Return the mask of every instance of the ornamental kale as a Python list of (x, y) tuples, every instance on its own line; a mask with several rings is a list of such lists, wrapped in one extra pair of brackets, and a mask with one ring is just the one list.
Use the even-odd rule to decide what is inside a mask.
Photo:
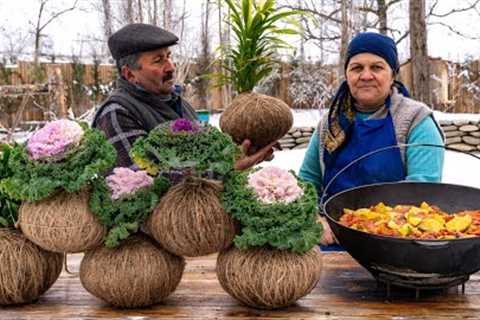
[(248, 183), (249, 172), (234, 173), (225, 183), (225, 191), (223, 195), (223, 202), (225, 210), (241, 223), (241, 233), (234, 238), (235, 247), (242, 249), (261, 246), (268, 246), (282, 250), (288, 250), (298, 253), (304, 253), (319, 243), (322, 231), (321, 225), (316, 222), (317, 212), (317, 196), (313, 184), (298, 181), (298, 185), (303, 191), (303, 195), (292, 202), (288, 203), (276, 201), (267, 204), (260, 200), (255, 191)]
[[(6, 227), (14, 225), (17, 219), (17, 212), (21, 201), (16, 201), (7, 196), (1, 189), (0, 191), (0, 227)], [(11, 147), (3, 143), (0, 147), (0, 181), (12, 175), (12, 171), (8, 167), (7, 165), (11, 150)]]
[(107, 140), (103, 133), (95, 129), (90, 129), (85, 123), (79, 123), (84, 132), (82, 139), (79, 145), (67, 150), (62, 154), (58, 154), (54, 157), (42, 157), (36, 161), (32, 159), (25, 144), (15, 144), (11, 151), (7, 166), (13, 172), (12, 176), (5, 179), (0, 183), (1, 189), (14, 199), (30, 201), (37, 201), (47, 197), (57, 190), (62, 189), (68, 192), (75, 192), (80, 190), (100, 174), (112, 167), (116, 159), (116, 151)]
[(111, 196), (112, 200), (117, 200), (124, 196), (129, 195), (134, 193), (138, 190), (147, 187), (151, 186), (153, 183), (153, 179), (144, 171), (134, 171), (128, 168), (122, 167), (118, 167), (113, 170), (113, 174), (106, 177), (106, 181), (107, 185), (112, 192)]
[(27, 148), (32, 159), (37, 160), (42, 158), (46, 158), (58, 155), (64, 153), (68, 148), (73, 147), (79, 144), (83, 136), (84, 132), (83, 128), (75, 121), (64, 119), (48, 122), (44, 127), (34, 133), (29, 139), (27, 143)]
[(188, 120), (189, 119), (185, 119), (181, 118), (182, 119), (178, 119), (172, 123), (170, 127), (172, 132), (175, 133), (181, 132), (194, 133), (199, 132), (200, 128), (199, 124)]
[(221, 179), (233, 170), (235, 161), (240, 153), (238, 148), (229, 136), (221, 132), (216, 128), (207, 124), (201, 124), (184, 119), (180, 119), (173, 122), (165, 123), (152, 130), (147, 137), (138, 139), (132, 147), (130, 154), (135, 163), (142, 169), (146, 170), (149, 174), (155, 176), (160, 172), (166, 177), (171, 178), (172, 182), (185, 175), (192, 175), (196, 176)]
[[(113, 199), (112, 195), (116, 192), (109, 187), (109, 177), (97, 179), (94, 183), (94, 188), (90, 200), (90, 208), (103, 224), (109, 229), (105, 239), (105, 246), (111, 248), (118, 246), (122, 240), (127, 238), (129, 235), (138, 231), (140, 225), (156, 206), (160, 198), (169, 189), (169, 183), (165, 178), (160, 177), (153, 180), (153, 184), (147, 185), (143, 184), (141, 188), (132, 188), (131, 192), (124, 193), (118, 198)], [(113, 175), (118, 175), (118, 171)], [(136, 176), (134, 180), (138, 180)]]
[(285, 170), (271, 166), (259, 170), (250, 174), (248, 178), (248, 184), (255, 192), (259, 200), (264, 203), (268, 204), (276, 202), (280, 202), (289, 203), (294, 201), (303, 195), (303, 191), (298, 184), (297, 180), (293, 174)]

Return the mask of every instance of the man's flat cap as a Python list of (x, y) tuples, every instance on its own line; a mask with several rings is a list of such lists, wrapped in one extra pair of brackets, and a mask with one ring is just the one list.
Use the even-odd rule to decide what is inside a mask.
[(117, 60), (123, 57), (136, 53), (154, 50), (165, 47), (168, 47), (177, 44), (179, 39), (172, 33), (156, 26), (139, 23), (135, 23), (124, 26), (109, 37), (108, 42), (109, 48), (114, 59)]

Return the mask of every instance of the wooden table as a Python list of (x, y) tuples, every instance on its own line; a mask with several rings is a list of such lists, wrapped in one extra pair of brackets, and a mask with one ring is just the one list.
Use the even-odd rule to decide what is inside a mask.
[[(346, 253), (323, 253), (324, 268), (321, 279), (316, 288), (308, 295), (289, 308), (271, 311), (248, 308), (240, 304), (223, 291), (217, 280), (215, 272), (215, 255), (198, 258), (188, 259), (184, 275), (176, 291), (161, 304), (146, 309), (126, 310), (113, 309), (84, 290), (80, 283), (78, 276), (64, 272), (54, 286), (34, 304), (14, 307), (0, 308), (0, 319), (79, 319), (122, 318), (136, 320), (156, 318), (193, 319), (245, 319), (257, 317), (267, 319), (379, 319), (480, 319), (480, 273), (472, 276), (466, 284), (466, 293), (462, 294), (460, 288), (452, 288), (445, 292), (421, 292), (419, 300), (415, 300), (415, 290), (393, 289), (391, 302), (386, 301), (385, 289), (377, 286), (376, 281)], [(78, 272), (81, 255), (69, 255), (69, 269), (74, 272)]]

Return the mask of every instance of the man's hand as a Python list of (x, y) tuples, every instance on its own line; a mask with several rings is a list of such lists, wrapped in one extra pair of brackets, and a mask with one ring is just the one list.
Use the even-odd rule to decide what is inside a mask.
[(273, 159), (274, 148), (280, 149), (279, 145), (277, 141), (273, 142), (266, 146), (258, 150), (254, 147), (252, 145), (250, 140), (246, 139), (241, 145), (242, 155), (240, 159), (236, 161), (235, 166), (235, 170), (244, 170), (252, 167), (255, 165), (264, 161), (269, 161)]
[(325, 217), (319, 217), (317, 221), (321, 223), (323, 227), (323, 233), (319, 243), (322, 245), (329, 245), (338, 243), (338, 242), (329, 225)]

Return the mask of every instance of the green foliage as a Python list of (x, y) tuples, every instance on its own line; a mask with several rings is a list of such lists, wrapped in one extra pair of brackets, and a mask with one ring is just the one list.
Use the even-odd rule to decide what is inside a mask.
[(109, 143), (104, 135), (101, 131), (94, 129), (90, 129), (86, 124), (80, 123), (85, 131), (84, 136), (80, 145), (66, 153), (65, 159), (55, 162), (47, 162), (42, 160), (34, 161), (29, 158), (28, 151), (25, 144), (17, 144), (13, 146), (8, 162), (8, 168), (13, 172), (12, 176), (5, 179), (0, 183), (0, 189), (4, 191), (9, 197), (20, 200), (33, 201), (37, 201), (45, 198), (52, 194), (56, 189), (63, 189), (68, 192), (74, 192), (78, 191), (93, 179), (113, 166), (116, 159), (116, 152), (113, 146)]
[[(5, 193), (0, 190), (0, 227), (6, 227), (14, 225), (17, 219), (17, 212), (21, 201), (16, 201), (7, 196)], [(11, 151), (11, 147), (5, 144), (0, 144), (0, 182), (4, 179), (12, 175), (12, 171), (7, 166)]]
[(30, 68), (30, 73), (34, 83), (42, 83), (46, 81), (47, 77), (45, 67), (41, 67), (43, 66), (39, 63), (37, 64), (33, 64)]
[(72, 60), (72, 72), (73, 70), (71, 88), (72, 100), (74, 100), (76, 105), (81, 101), (81, 97), (85, 94), (84, 77), (86, 73), (86, 68), (84, 64), (82, 64), (79, 58), (73, 55)]
[(241, 249), (245, 249), (250, 247), (267, 246), (282, 250), (290, 250), (297, 253), (304, 253), (319, 243), (322, 231), (321, 225), (316, 223), (317, 209), (317, 195), (313, 185), (299, 181), (299, 185), (304, 191), (304, 195), (290, 204), (281, 203), (265, 204), (258, 201), (253, 189), (248, 186), (248, 172), (235, 173), (226, 183), (223, 198), (224, 209), (242, 224), (241, 234), (236, 236), (234, 240), (235, 246)]
[[(275, 53), (277, 49), (286, 48), (292, 48), (287, 42), (279, 38), (280, 35), (293, 35), (298, 34), (297, 30), (290, 28), (281, 28), (275, 25), (279, 22), (285, 21), (293, 15), (299, 14), (295, 11), (278, 10), (275, 6), (275, 0), (258, 1), (254, 0), (225, 0), (231, 12), (230, 19), (230, 24), (235, 36), (237, 43), (236, 48), (226, 48), (226, 55), (224, 63), (224, 68), (230, 73), (227, 75), (219, 75), (220, 83), (228, 82), (232, 83), (238, 93), (251, 91), (261, 80), (270, 74), (274, 65), (278, 63), (274, 58)], [(294, 23), (290, 20), (290, 24)]]
[(154, 180), (154, 184), (148, 188), (144, 188), (131, 195), (117, 200), (111, 200), (111, 192), (106, 183), (104, 178), (97, 179), (94, 183), (94, 188), (90, 200), (90, 208), (97, 216), (101, 222), (109, 229), (105, 239), (105, 246), (111, 248), (118, 246), (122, 240), (126, 239), (131, 234), (137, 232), (140, 225), (156, 206), (160, 198), (169, 188), (169, 182), (164, 178), (160, 177)]
[(138, 139), (134, 144), (131, 150), (132, 159), (143, 169), (147, 170), (149, 174), (156, 175), (157, 171), (168, 172), (173, 170), (186, 171), (190, 171), (191, 174), (200, 176), (207, 172), (222, 176), (223, 177), (233, 170), (235, 161), (239, 154), (239, 150), (232, 140), (231, 137), (221, 132), (216, 128), (207, 124), (202, 127), (199, 132), (192, 133), (182, 132), (172, 133), (170, 129), (171, 121), (152, 130), (147, 137)]

